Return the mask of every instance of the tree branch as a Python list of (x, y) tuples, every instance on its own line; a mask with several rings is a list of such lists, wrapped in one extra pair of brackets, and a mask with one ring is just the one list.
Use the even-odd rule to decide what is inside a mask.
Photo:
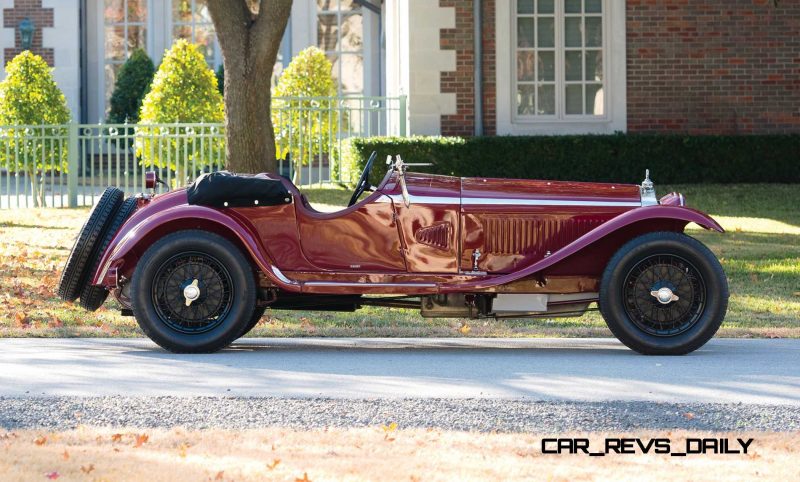
[(251, 41), (252, 53), (259, 62), (274, 55), (279, 47), (281, 39), (286, 28), (291, 10), (293, 0), (260, 0), (259, 14), (254, 24), (251, 29)]
[(247, 34), (251, 24), (253, 15), (245, 0), (206, 0), (210, 15), (214, 24), (217, 37), (220, 43), (220, 46), (223, 51), (240, 48), (237, 44), (235, 38)]

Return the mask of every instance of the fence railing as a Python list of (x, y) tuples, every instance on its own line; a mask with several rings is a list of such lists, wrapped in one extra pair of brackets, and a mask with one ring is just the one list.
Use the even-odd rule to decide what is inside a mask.
[[(72, 124), (61, 125), (0, 126), (0, 209), (32, 207), (73, 207), (93, 205), (106, 186), (117, 186), (128, 195), (144, 190), (144, 172), (155, 169), (172, 188), (185, 185), (201, 173), (223, 169), (226, 164), (225, 133), (223, 124), (192, 123), (156, 124)], [(345, 97), (341, 98), (274, 98), (272, 107), (280, 174), (291, 178), (299, 186), (322, 185), (328, 183), (351, 182), (349, 170), (342, 168), (343, 146), (348, 138), (384, 135), (406, 136), (406, 97)]]

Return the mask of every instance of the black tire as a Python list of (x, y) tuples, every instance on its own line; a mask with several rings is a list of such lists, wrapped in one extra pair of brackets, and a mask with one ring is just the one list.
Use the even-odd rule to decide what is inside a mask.
[(79, 295), (86, 282), (87, 274), (87, 269), (96, 245), (102, 237), (106, 227), (122, 202), (123, 192), (117, 188), (109, 187), (102, 194), (98, 202), (91, 211), (89, 217), (81, 229), (73, 246), (61, 275), (57, 291), (57, 295), (64, 301), (74, 301)]
[[(718, 330), (726, 314), (729, 294), (727, 279), (720, 263), (707, 247), (695, 239), (681, 233), (667, 232), (655, 232), (638, 237), (625, 244), (610, 260), (602, 276), (599, 297), (599, 308), (610, 330), (624, 344), (637, 352), (648, 355), (680, 355), (689, 353), (703, 346)], [(657, 291), (665, 288), (665, 293)], [(675, 296), (667, 302), (670, 295)], [(661, 301), (659, 295), (665, 296)]]
[(249, 322), (248, 323), (245, 329), (239, 337), (243, 337), (247, 335), (258, 323), (263, 316), (266, 310), (267, 306), (257, 306), (254, 311)]
[(89, 311), (96, 311), (105, 301), (108, 296), (109, 291), (103, 287), (91, 285), (90, 277), (97, 271), (102, 256), (110, 244), (114, 237), (126, 220), (130, 217), (137, 207), (138, 202), (136, 198), (130, 197), (123, 202), (104, 232), (101, 241), (96, 243), (94, 251), (90, 257), (90, 266), (87, 272), (87, 279), (80, 294), (80, 306)]
[[(134, 316), (145, 334), (163, 348), (176, 353), (209, 353), (222, 349), (237, 339), (251, 321), (256, 301), (256, 285), (251, 263), (234, 244), (218, 235), (204, 231), (190, 230), (171, 234), (154, 243), (144, 254), (137, 265), (132, 278), (130, 294)], [(195, 284), (198, 298), (184, 308), (185, 294), (189, 284)]]

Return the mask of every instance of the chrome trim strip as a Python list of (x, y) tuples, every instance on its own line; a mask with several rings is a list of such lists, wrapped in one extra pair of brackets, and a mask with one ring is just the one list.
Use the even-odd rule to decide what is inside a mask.
[(328, 286), (351, 287), (407, 287), (430, 288), (434, 288), (438, 285), (431, 283), (376, 283), (340, 282), (311, 281), (303, 283), (307, 286)]
[[(590, 206), (613, 207), (639, 207), (643, 205), (640, 201), (598, 201), (535, 199), (515, 198), (466, 198), (448, 197), (420, 196), (410, 195), (410, 200), (411, 204), (456, 205), (474, 206), (487, 205), (538, 206)], [(385, 196), (395, 202), (404, 202), (402, 195), (387, 195)], [(375, 202), (387, 202), (380, 198)]]
[(280, 269), (275, 266), (272, 266), (272, 270), (274, 275), (281, 281), (284, 283), (292, 285), (296, 285), (299, 284), (295, 281), (288, 278), (282, 273)]

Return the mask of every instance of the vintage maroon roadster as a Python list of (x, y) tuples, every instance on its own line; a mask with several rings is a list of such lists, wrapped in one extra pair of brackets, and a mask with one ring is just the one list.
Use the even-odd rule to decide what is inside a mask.
[[(174, 352), (211, 352), (225, 347), (254, 327), (266, 309), (354, 311), (366, 305), (420, 309), (422, 317), (507, 318), (579, 316), (595, 302), (614, 335), (631, 349), (646, 354), (684, 354), (699, 348), (716, 333), (725, 315), (728, 301), (727, 279), (719, 262), (708, 248), (683, 232), (688, 222), (723, 233), (719, 224), (705, 214), (686, 207), (683, 195), (671, 193), (658, 200), (649, 176), (639, 185), (455, 177), (407, 172), (408, 167), (398, 155), (378, 187), (367, 182), (376, 156), (374, 152), (366, 165), (347, 208), (331, 213), (317, 211), (289, 180), (273, 175), (237, 176), (222, 172), (201, 175), (190, 187), (159, 195), (143, 194), (125, 200), (117, 188), (106, 189), (77, 238), (59, 283), (59, 297), (95, 311), (112, 291), (128, 315), (133, 315), (145, 333), (160, 346)], [(148, 172), (147, 187), (152, 188), (159, 179)]]

